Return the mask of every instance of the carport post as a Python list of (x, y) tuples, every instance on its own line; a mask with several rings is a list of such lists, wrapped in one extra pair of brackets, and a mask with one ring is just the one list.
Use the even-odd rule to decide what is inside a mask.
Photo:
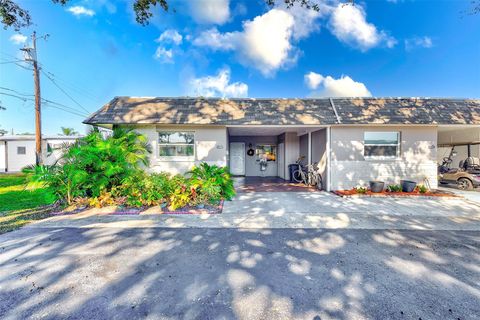
[(326, 171), (327, 180), (326, 191), (330, 192), (331, 190), (331, 126), (330, 126), (326, 128), (326, 143), (327, 163), (327, 173)]
[(310, 131), (308, 133), (308, 165), (311, 165), (312, 163), (312, 135)]

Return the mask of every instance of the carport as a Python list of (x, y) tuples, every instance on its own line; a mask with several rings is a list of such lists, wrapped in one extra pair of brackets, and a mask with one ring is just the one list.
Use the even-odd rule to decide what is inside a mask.
[[(446, 159), (451, 160), (450, 164), (443, 166), (439, 168), (439, 183), (446, 187), (470, 190), (478, 185), (478, 168), (480, 165), (480, 126), (470, 125), (439, 126), (438, 130), (437, 149), (437, 161), (439, 165)], [(477, 187), (476, 191), (480, 191)]]
[(480, 145), (475, 145), (469, 146), (466, 144), (480, 141), (480, 126), (476, 125), (444, 125), (438, 127), (438, 140), (437, 161), (440, 165), (443, 158), (448, 156), (452, 148), (447, 145), (454, 144), (460, 144), (454, 148), (457, 154), (452, 165), (452, 167), (458, 168), (460, 161), (464, 160), (468, 157), (473, 157), (480, 158)]
[[(255, 126), (228, 126), (229, 156), (229, 165), (231, 173), (235, 176), (237, 190), (241, 192), (270, 191), (283, 191), (287, 192), (304, 191), (312, 191), (317, 190), (301, 184), (291, 183), (290, 179), (289, 164), (295, 164), (300, 157), (304, 165), (317, 163), (318, 168), (324, 182), (325, 187), (327, 178), (328, 144), (329, 127), (325, 126), (287, 126), (269, 125)], [(262, 169), (262, 158), (267, 160)]]

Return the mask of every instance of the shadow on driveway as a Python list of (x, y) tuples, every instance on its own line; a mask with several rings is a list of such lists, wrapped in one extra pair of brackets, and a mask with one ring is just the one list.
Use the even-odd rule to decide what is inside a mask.
[(25, 229), (0, 236), (2, 245), (0, 253), (0, 319), (34, 318), (78, 318), (101, 319), (121, 318), (242, 319), (347, 319), (360, 318), (383, 319), (473, 319), (480, 314), (480, 232), (373, 230), (269, 229), (175, 229), (147, 228), (125, 229), (104, 228), (84, 229), (79, 228), (45, 229)]

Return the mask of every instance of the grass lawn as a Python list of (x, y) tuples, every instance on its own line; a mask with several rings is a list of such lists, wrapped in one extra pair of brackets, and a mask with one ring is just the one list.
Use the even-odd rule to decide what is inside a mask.
[(53, 208), (54, 196), (41, 188), (30, 189), (26, 189), (26, 177), (22, 174), (0, 174), (0, 234), (17, 229), (31, 221), (38, 220), (48, 217)]

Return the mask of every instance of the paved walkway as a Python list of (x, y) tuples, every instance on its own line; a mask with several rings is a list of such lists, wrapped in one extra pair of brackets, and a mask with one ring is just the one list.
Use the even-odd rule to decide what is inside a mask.
[(224, 203), (224, 213), (213, 215), (165, 215), (159, 214), (137, 215), (104, 215), (110, 208), (98, 209), (91, 209), (79, 214), (53, 217), (27, 226), (29, 228), (46, 228), (69, 227), (81, 228), (102, 227), (133, 228), (138, 227), (177, 228), (324, 228), (335, 229), (339, 228), (360, 229), (405, 229), (428, 230), (480, 230), (480, 208), (478, 203), (462, 199), (423, 199), (351, 198), (345, 199), (326, 192), (260, 192), (256, 193), (239, 193), (233, 201)]

